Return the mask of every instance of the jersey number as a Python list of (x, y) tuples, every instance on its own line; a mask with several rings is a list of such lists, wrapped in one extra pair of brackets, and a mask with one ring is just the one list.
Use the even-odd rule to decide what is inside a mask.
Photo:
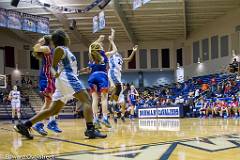
[(121, 65), (122, 65), (122, 63), (121, 59), (118, 59), (118, 64)]

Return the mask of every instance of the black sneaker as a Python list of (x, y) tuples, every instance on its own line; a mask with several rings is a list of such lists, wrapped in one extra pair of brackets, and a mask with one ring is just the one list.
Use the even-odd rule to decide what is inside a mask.
[(89, 139), (100, 138), (105, 138), (108, 136), (106, 134), (102, 134), (99, 130), (91, 129), (90, 130), (86, 130), (85, 132), (85, 136), (89, 138)]
[(29, 131), (30, 129), (26, 127), (23, 123), (18, 123), (20, 124), (15, 125), (14, 128), (15, 131), (28, 138), (29, 139), (33, 139), (33, 135), (31, 135)]
[(114, 122), (117, 123), (117, 117), (114, 117)]
[(125, 117), (123, 115), (121, 118), (122, 122), (125, 122)]

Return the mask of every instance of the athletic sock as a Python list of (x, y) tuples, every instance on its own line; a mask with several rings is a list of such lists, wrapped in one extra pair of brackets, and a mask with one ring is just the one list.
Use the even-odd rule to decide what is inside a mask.
[(94, 127), (93, 122), (88, 122), (87, 124), (86, 122), (87, 130), (91, 130), (95, 128)]
[(108, 116), (107, 115), (103, 115), (103, 119), (106, 120), (108, 120)]
[(55, 121), (55, 116), (50, 116), (49, 118), (49, 122), (53, 121), (54, 119)]

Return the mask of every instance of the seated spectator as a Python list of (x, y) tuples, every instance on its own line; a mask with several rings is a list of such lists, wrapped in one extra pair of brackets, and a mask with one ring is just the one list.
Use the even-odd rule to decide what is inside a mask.
[(208, 90), (209, 89), (209, 85), (207, 83), (203, 83), (205, 84), (202, 84), (201, 90), (204, 92)]
[(232, 111), (234, 114), (236, 119), (238, 117), (239, 109), (239, 104), (236, 97), (234, 96), (232, 96), (232, 99), (229, 105), (230, 111)]
[(239, 72), (238, 71), (239, 63), (235, 57), (233, 61), (230, 65), (229, 63), (229, 69), (231, 73)]
[[(220, 112), (220, 117), (224, 117), (225, 118), (229, 117), (230, 112), (228, 104), (223, 100), (220, 102), (221, 109)], [(224, 111), (226, 114), (226, 116), (223, 115)]]

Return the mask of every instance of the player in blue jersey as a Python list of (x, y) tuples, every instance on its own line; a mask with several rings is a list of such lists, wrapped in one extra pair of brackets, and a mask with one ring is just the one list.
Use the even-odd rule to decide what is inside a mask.
[[(125, 112), (124, 97), (122, 94), (123, 90), (122, 79), (121, 81), (122, 70), (122, 66), (124, 62), (128, 62), (132, 60), (139, 46), (135, 45), (131, 54), (129, 57), (123, 58), (120, 53), (116, 50), (116, 52), (110, 55), (109, 56), (109, 70), (108, 74), (110, 83), (110, 87), (112, 92), (111, 96), (111, 100), (116, 102), (122, 107), (121, 110), (123, 110), (123, 113)], [(116, 112), (114, 112), (114, 119), (115, 123), (117, 121)], [(117, 109), (117, 105), (113, 105), (115, 106), (113, 107), (115, 111), (118, 111), (120, 109)], [(114, 29), (112, 29), (112, 35), (110, 36), (114, 37), (115, 33)], [(123, 115), (122, 113), (121, 119), (124, 121), (124, 113)], [(117, 103), (112, 103), (115, 104)]]
[(95, 42), (90, 45), (89, 50), (89, 67), (80, 71), (87, 71), (91, 73), (88, 80), (89, 87), (91, 88), (92, 97), (93, 101), (92, 105), (94, 116), (94, 123), (96, 128), (101, 128), (99, 119), (98, 118), (98, 108), (99, 92), (101, 95), (101, 100), (102, 108), (103, 120), (101, 121), (106, 127), (111, 128), (111, 125), (108, 119), (108, 92), (109, 84), (107, 72), (108, 72), (108, 60), (107, 56), (111, 55), (116, 52), (116, 47), (113, 41), (113, 40), (112, 36), (109, 36), (109, 40), (112, 46), (113, 50), (105, 53), (103, 49), (103, 45), (102, 43), (104, 39), (104, 35), (101, 35)]
[(128, 95), (128, 99), (130, 107), (130, 114), (129, 118), (132, 119), (134, 118), (134, 113), (137, 101), (137, 96), (138, 98), (139, 94), (135, 87), (133, 86), (135, 85), (131, 85), (130, 88)]
[[(52, 94), (54, 93), (55, 89), (54, 78), (51, 73), (52, 61), (52, 51), (50, 47), (50, 43), (51, 37), (49, 36), (43, 36), (45, 37), (39, 39), (37, 43), (37, 44), (34, 45), (33, 50), (33, 56), (42, 61), (42, 64), (39, 77), (39, 86), (40, 92), (44, 97), (44, 104), (41, 110), (45, 110), (45, 109), (49, 108), (50, 105), (52, 101)], [(63, 132), (58, 128), (58, 127), (57, 123), (55, 119), (55, 116), (51, 116), (49, 119), (49, 124), (48, 122), (47, 128), (57, 133)], [(44, 129), (44, 123), (40, 122), (33, 126), (33, 129), (43, 136), (47, 135), (47, 133)]]
[(108, 136), (101, 133), (94, 128), (93, 121), (93, 115), (91, 105), (91, 101), (89, 96), (85, 88), (82, 83), (78, 78), (77, 71), (77, 63), (76, 58), (69, 49), (68, 46), (70, 41), (68, 35), (64, 31), (58, 30), (53, 32), (51, 38), (55, 49), (54, 52), (53, 64), (51, 68), (52, 73), (56, 79), (55, 82), (56, 89), (53, 95), (52, 101), (50, 108), (42, 111), (33, 117), (22, 124), (22, 123), (17, 124), (14, 128), (17, 132), (25, 136), (29, 139), (33, 139), (33, 137), (30, 133), (29, 130), (32, 126), (34, 124), (51, 116), (58, 114), (64, 106), (66, 102), (70, 99), (75, 98), (82, 103), (84, 116), (86, 123), (87, 128), (85, 132), (85, 136), (92, 138), (105, 138)]

